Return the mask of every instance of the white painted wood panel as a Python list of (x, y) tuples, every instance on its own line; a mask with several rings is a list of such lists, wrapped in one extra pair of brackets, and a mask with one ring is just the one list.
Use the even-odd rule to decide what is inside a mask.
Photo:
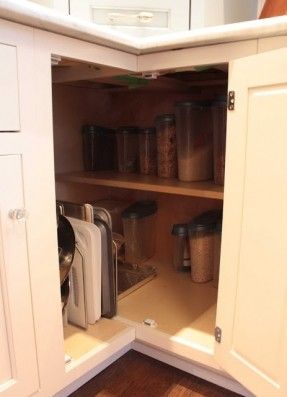
[[(0, 341), (1, 339), (0, 348), (0, 385), (6, 383), (12, 376), (12, 371), (10, 362), (10, 358), (8, 342), (7, 326), (5, 317), (3, 297), (3, 289), (1, 279), (0, 281)], [(2, 241), (0, 245), (1, 256), (3, 261), (2, 252)]]
[[(0, 190), (1, 198), (0, 208), (1, 224), (1, 244), (0, 271), (4, 311), (1, 316), (5, 317), (7, 341), (5, 355), (0, 357), (1, 363), (0, 368), (6, 368), (5, 378), (0, 385), (0, 397), (19, 397), (28, 396), (36, 392), (39, 388), (34, 327), (32, 310), (29, 267), (27, 252), (26, 227), (26, 217), (19, 219), (12, 219), (9, 214), (11, 210), (24, 208), (22, 164), (20, 155), (10, 155), (8, 156), (0, 156), (0, 176), (1, 186)], [(10, 374), (7, 370), (7, 363), (2, 363), (9, 358)], [(7, 350), (9, 346), (9, 354)]]
[(159, 0), (156, 2), (150, 0), (70, 0), (70, 14), (72, 15), (99, 25), (108, 26), (116, 30), (119, 30), (132, 35), (141, 37), (146, 36), (162, 34), (172, 31), (180, 31), (189, 29), (189, 0), (177, 0), (176, 2), (171, 0)]
[(287, 321), (286, 317), (287, 297), (287, 237), (285, 221), (287, 217), (287, 161), (286, 152), (287, 136), (286, 132), (287, 120), (287, 49), (282, 49), (231, 62), (229, 88), (235, 91), (235, 110), (228, 113), (226, 173), (221, 268), (219, 291), (217, 325), (223, 329), (222, 344), (216, 344), (216, 356), (221, 366), (256, 395), (262, 397), (282, 397), (287, 395)]
[(19, 109), (18, 86), (17, 59), (17, 51), (16, 47), (0, 43), (0, 93), (1, 91), (0, 100), (0, 131), (20, 131)]
[(55, 9), (64, 13), (68, 15), (69, 13), (69, 0), (28, 0), (40, 5)]
[(191, 0), (191, 12), (190, 21), (191, 29), (200, 28), (211, 26), (215, 26), (234, 23), (244, 21), (256, 19), (257, 15), (257, 0), (227, 0), (229, 1), (221, 0)]

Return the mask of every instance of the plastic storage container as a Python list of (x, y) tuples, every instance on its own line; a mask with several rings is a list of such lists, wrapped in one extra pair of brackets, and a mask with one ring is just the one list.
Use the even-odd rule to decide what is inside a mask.
[(213, 130), (213, 135), (214, 149), (213, 153), (214, 169), (214, 180), (216, 184), (224, 185), (225, 160), (226, 134), (227, 103), (226, 97), (220, 97), (212, 102), (212, 108)]
[(173, 178), (177, 177), (177, 162), (176, 139), (176, 135), (175, 116), (172, 114), (166, 114), (158, 116), (155, 120), (156, 127), (157, 147), (157, 166), (158, 176), (161, 177)]
[(188, 244), (188, 229), (187, 224), (174, 224), (172, 229), (173, 243), (173, 266), (174, 270), (181, 271), (190, 271), (190, 256)]
[(157, 175), (157, 151), (156, 132), (155, 128), (152, 127), (150, 128), (139, 129), (139, 153), (140, 173), (148, 175)]
[(191, 101), (193, 102), (180, 102), (176, 104), (177, 151), (178, 165), (178, 176), (181, 181), (196, 181), (212, 179), (213, 175), (213, 157), (212, 134), (212, 128), (210, 104), (206, 102)]
[(221, 244), (222, 226), (222, 222), (220, 219), (217, 224), (215, 229), (214, 240), (214, 263), (213, 282), (213, 286), (217, 288), (218, 288), (219, 276), (220, 262)]
[(190, 251), (191, 273), (192, 281), (199, 283), (207, 282), (213, 279), (214, 271), (214, 251), (215, 237), (217, 225), (222, 218), (222, 211), (215, 210), (217, 211), (208, 211), (193, 219), (192, 222), (188, 224), (189, 243)]
[(115, 147), (116, 143), (114, 130), (108, 129), (107, 128), (95, 125), (85, 125), (83, 128), (83, 149), (84, 169), (88, 171), (95, 170), (111, 170), (115, 168)]
[(155, 251), (155, 225), (157, 206), (155, 201), (139, 201), (128, 207), (122, 214), (124, 232), (125, 242), (125, 260), (130, 263), (135, 264), (139, 264), (153, 256)]
[(116, 133), (117, 143), (117, 151), (118, 171), (121, 172), (132, 173), (137, 172), (138, 168), (139, 153), (138, 136), (138, 128), (136, 127), (124, 126), (126, 127), (121, 127), (117, 129)]

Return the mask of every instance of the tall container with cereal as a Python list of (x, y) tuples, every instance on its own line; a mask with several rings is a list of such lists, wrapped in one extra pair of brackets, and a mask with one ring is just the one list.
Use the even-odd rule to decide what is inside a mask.
[(172, 114), (165, 114), (158, 116), (155, 120), (156, 127), (157, 149), (157, 159), (158, 177), (173, 178), (177, 177), (177, 163), (176, 140), (176, 135), (175, 116)]
[(198, 181), (211, 179), (213, 175), (213, 154), (211, 112), (210, 105), (208, 102), (191, 101), (187, 102), (180, 102), (176, 104), (177, 149), (178, 167), (178, 176), (181, 181)]
[(214, 257), (215, 259), (214, 249), (216, 241), (216, 234), (217, 226), (222, 218), (222, 211), (218, 210), (212, 210), (204, 213), (193, 219), (188, 225), (189, 244), (190, 250), (191, 274), (192, 281), (198, 283), (204, 283), (212, 280), (214, 276)]

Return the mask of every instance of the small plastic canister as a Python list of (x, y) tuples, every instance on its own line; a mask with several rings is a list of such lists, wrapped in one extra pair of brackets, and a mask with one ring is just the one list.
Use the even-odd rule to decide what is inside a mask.
[(175, 270), (180, 271), (190, 271), (190, 256), (188, 244), (188, 229), (187, 224), (174, 224), (172, 229), (173, 243), (173, 266)]
[(156, 134), (156, 130), (153, 126), (149, 128), (143, 128), (139, 130), (139, 153), (140, 173), (148, 175), (157, 175), (157, 149)]
[(195, 218), (188, 224), (191, 270), (191, 275), (192, 281), (199, 283), (207, 282), (213, 279), (214, 269), (214, 244), (217, 224), (222, 217), (222, 211), (216, 210), (206, 212)]
[(157, 205), (155, 201), (140, 201), (133, 204), (123, 211), (122, 215), (125, 243), (125, 260), (130, 263), (134, 264), (138, 264), (148, 259), (154, 255), (155, 249), (155, 223), (156, 219)]
[(93, 170), (111, 170), (115, 168), (115, 147), (116, 143), (114, 130), (99, 126), (95, 125), (85, 125), (82, 130), (83, 134), (83, 151), (84, 169), (88, 171)]
[(177, 177), (177, 160), (176, 141), (176, 137), (175, 116), (172, 114), (164, 114), (159, 116), (155, 120), (156, 127), (157, 147), (157, 171), (159, 177), (173, 178)]
[(219, 220), (217, 224), (215, 229), (214, 240), (214, 264), (213, 283), (214, 288), (218, 288), (219, 277), (220, 261), (221, 245), (222, 225), (222, 220)]
[(178, 102), (176, 105), (177, 152), (178, 164), (178, 176), (180, 181), (196, 181), (212, 179), (213, 175), (213, 154), (211, 117), (210, 102), (191, 101), (189, 102)]
[(117, 149), (118, 171), (121, 172), (128, 173), (132, 173), (137, 172), (138, 168), (139, 147), (138, 142), (138, 128), (133, 126), (124, 126), (118, 128), (116, 132), (117, 144)]
[(224, 184), (225, 162), (226, 133), (227, 104), (226, 96), (221, 96), (212, 102), (212, 108), (213, 130), (213, 152), (214, 174), (214, 180), (216, 184), (222, 185)]

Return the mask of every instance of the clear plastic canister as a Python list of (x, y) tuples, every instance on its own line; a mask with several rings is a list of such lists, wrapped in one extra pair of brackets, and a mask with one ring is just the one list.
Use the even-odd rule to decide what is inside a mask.
[(118, 128), (116, 132), (117, 146), (117, 150), (118, 172), (131, 173), (137, 172), (138, 168), (139, 149), (138, 140), (138, 127), (130, 127), (122, 127)]
[(212, 280), (214, 275), (214, 249), (216, 229), (218, 223), (222, 216), (222, 211), (215, 210), (206, 212), (195, 218), (188, 225), (191, 269), (191, 280), (197, 283), (204, 283)]
[(188, 244), (188, 231), (187, 224), (174, 224), (172, 229), (173, 243), (173, 266), (174, 270), (179, 271), (190, 271), (190, 256)]
[(84, 169), (89, 171), (94, 170), (113, 170), (115, 167), (115, 147), (116, 143), (114, 130), (99, 126), (95, 125), (85, 125), (82, 130), (83, 134), (83, 151)]
[(125, 243), (125, 259), (128, 263), (135, 264), (139, 264), (152, 257), (155, 251), (155, 227), (157, 206), (155, 201), (139, 201), (128, 207), (122, 214)]
[(214, 237), (214, 263), (213, 282), (213, 287), (218, 288), (219, 277), (220, 261), (221, 245), (222, 225), (222, 221), (219, 221), (216, 226)]
[(157, 147), (157, 171), (159, 177), (173, 178), (177, 177), (177, 162), (176, 139), (176, 135), (175, 116), (172, 114), (165, 114), (158, 116), (155, 120), (156, 127)]
[(148, 175), (157, 175), (157, 149), (156, 134), (156, 130), (153, 126), (149, 128), (143, 128), (139, 130), (139, 153), (140, 173)]
[(201, 102), (194, 101), (190, 102), (180, 102), (176, 104), (177, 151), (178, 165), (178, 176), (181, 181), (196, 181), (212, 179), (213, 175), (213, 156), (212, 133), (212, 125), (210, 104), (207, 102)]
[(213, 137), (214, 149), (213, 153), (214, 169), (214, 180), (216, 184), (223, 185), (224, 183), (225, 161), (226, 134), (227, 103), (226, 97), (220, 97), (212, 102), (212, 108), (213, 130)]

